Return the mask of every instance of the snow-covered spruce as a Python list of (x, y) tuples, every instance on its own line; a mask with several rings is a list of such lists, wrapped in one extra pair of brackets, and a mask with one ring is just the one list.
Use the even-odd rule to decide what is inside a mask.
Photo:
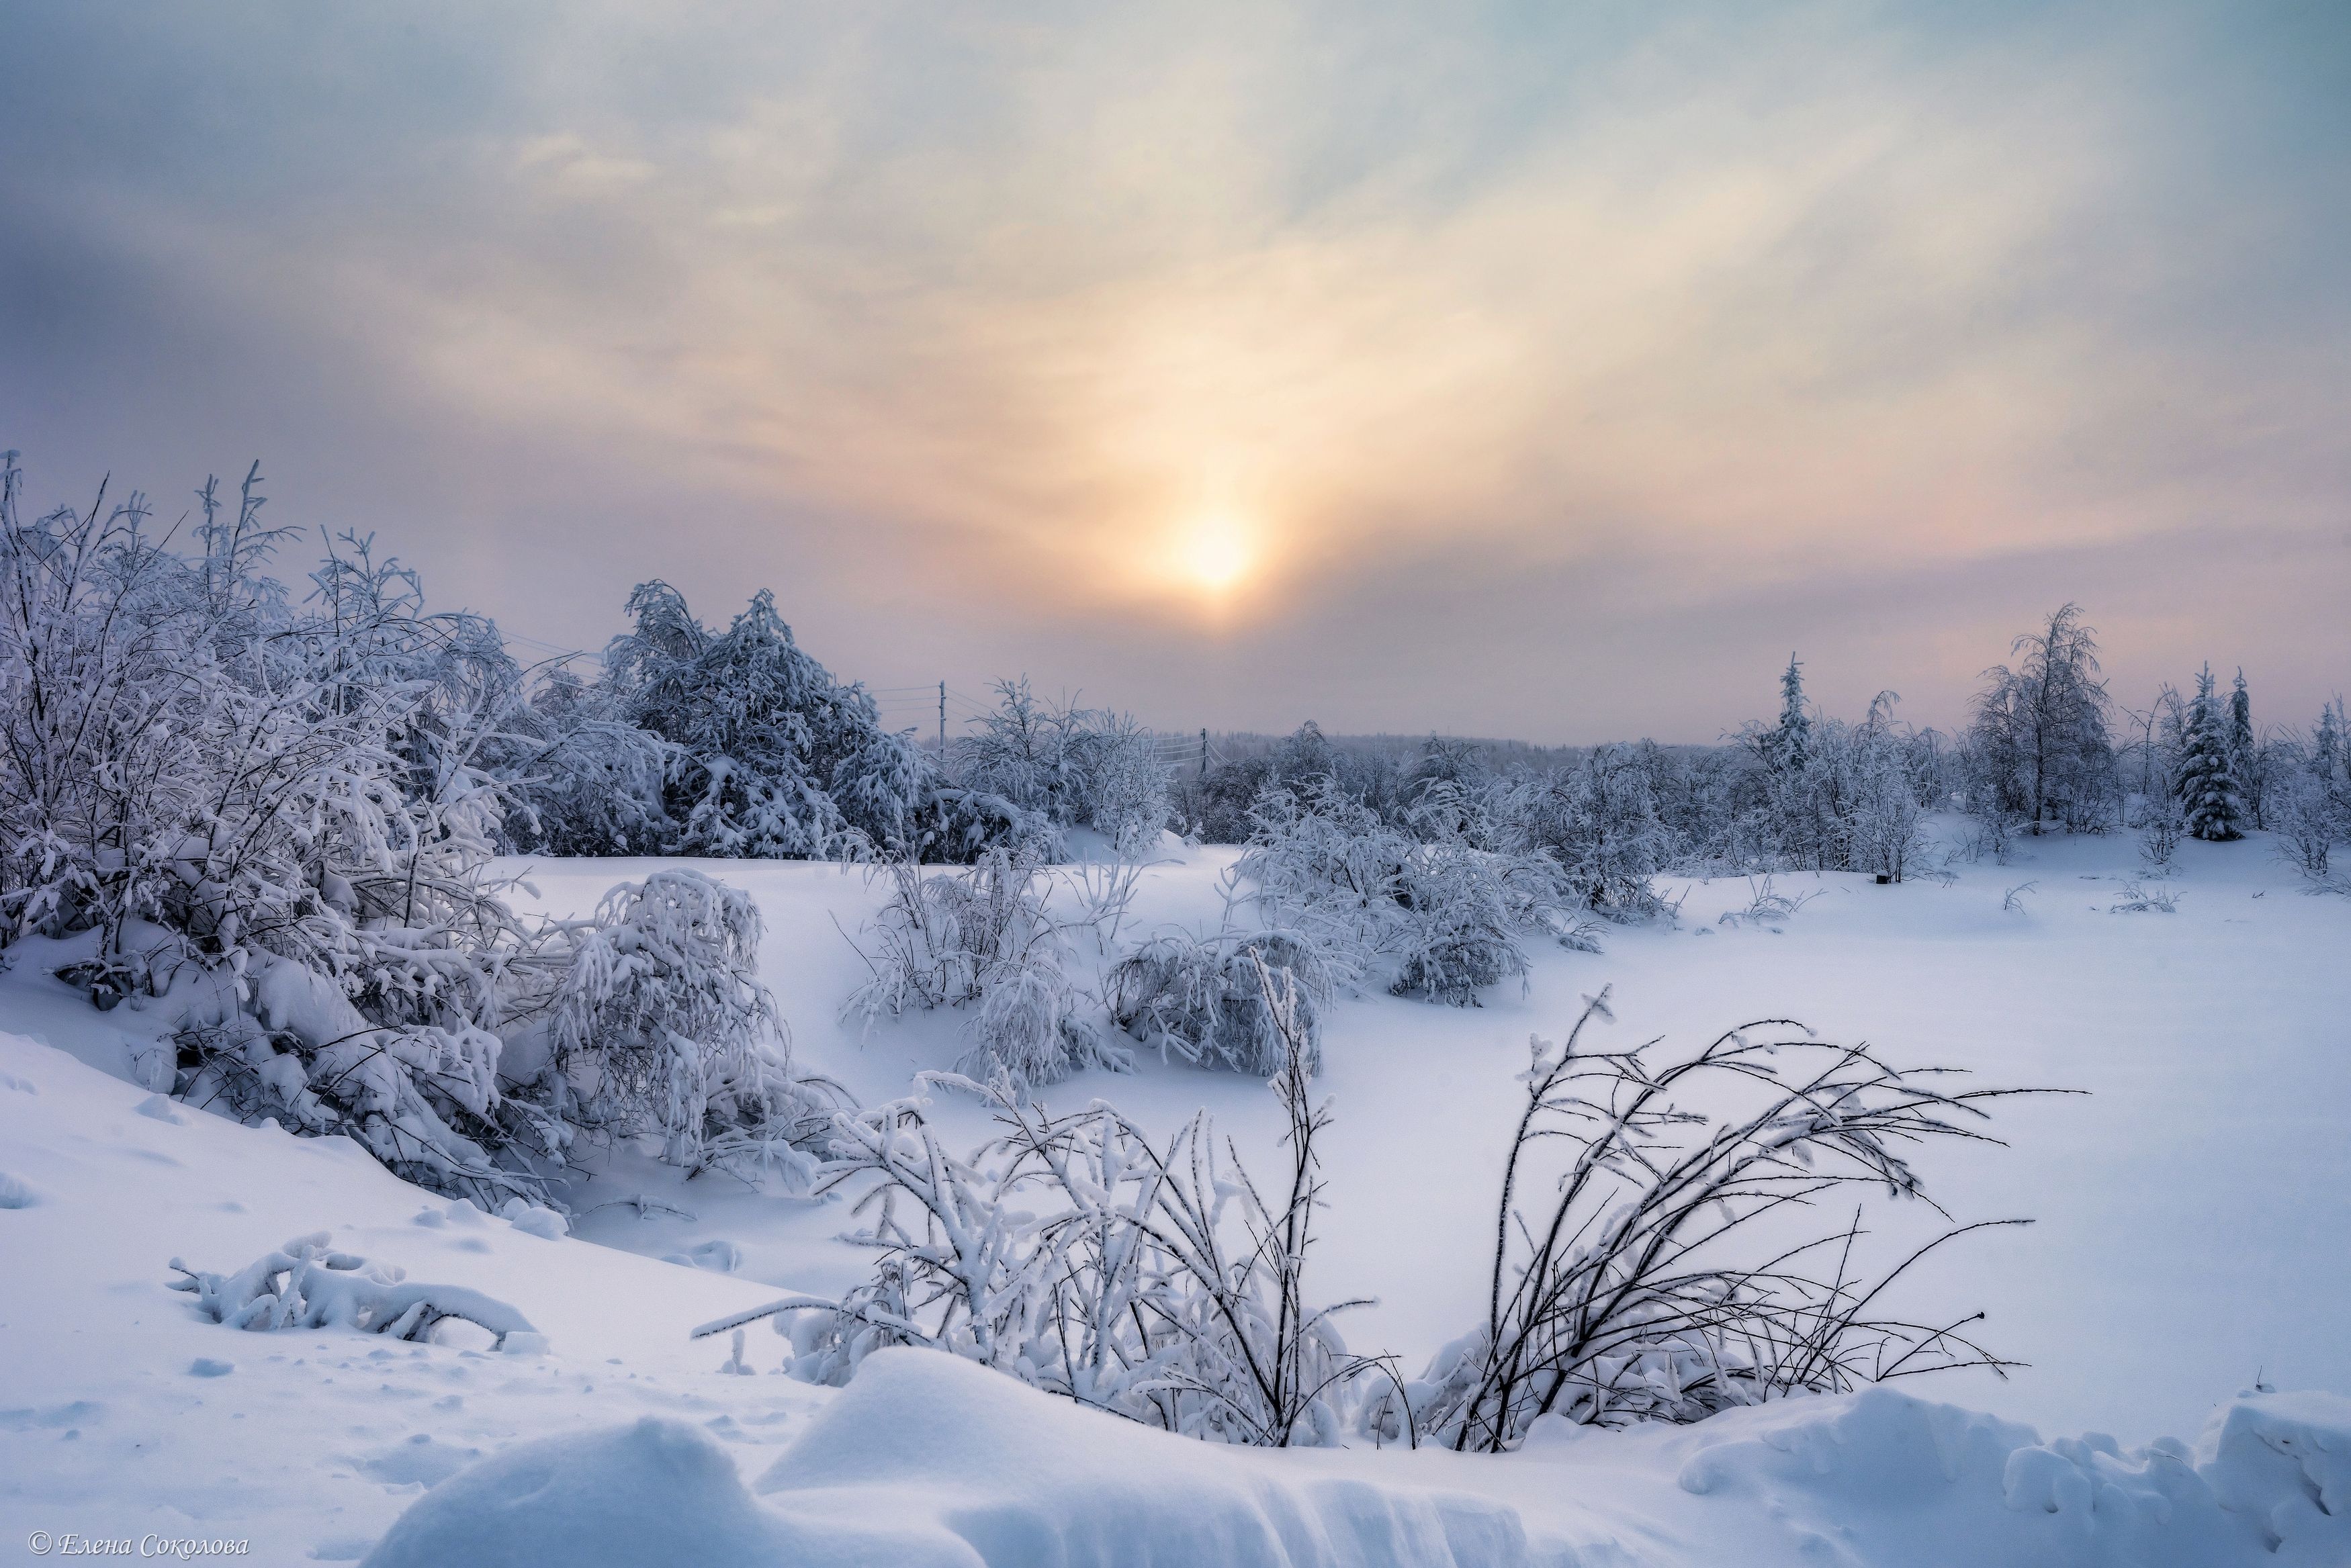
[(225, 1327), (251, 1331), (345, 1327), (401, 1340), (427, 1341), (438, 1322), (453, 1318), (472, 1323), (491, 1334), (500, 1347), (526, 1343), (512, 1336), (529, 1335), (532, 1348), (546, 1348), (528, 1321), (515, 1308), (471, 1288), (406, 1282), (403, 1270), (331, 1250), (331, 1233), (323, 1231), (294, 1239), (232, 1274), (193, 1271), (175, 1257), (170, 1266), (182, 1276), (170, 1288), (195, 1294), (197, 1310)]
[(2241, 837), (2245, 811), (2225, 716), (2215, 696), (2213, 679), (2208, 665), (2199, 675), (2196, 695), (2189, 709), (2180, 738), (2176, 788), (2180, 800), (2185, 831), (2199, 840), (2223, 842)]

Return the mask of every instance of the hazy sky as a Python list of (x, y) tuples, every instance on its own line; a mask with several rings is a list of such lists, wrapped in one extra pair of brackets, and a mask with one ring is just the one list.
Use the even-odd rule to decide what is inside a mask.
[(834, 670), (883, 687), (1019, 672), (1171, 726), (1426, 730), (1558, 740), (1708, 738), (1768, 708), (1792, 648), (1835, 711), (1891, 686), (1916, 721), (1947, 722), (2016, 629), (2066, 597), (2085, 603), (2127, 702), (2205, 660), (2248, 670), (2262, 720), (2303, 720), (2351, 673), (2351, 4), (1315, 5), (145, 5), (10, 0), (0, 99), (0, 446), (22, 447), (35, 501), (85, 494), (108, 470), (174, 512), (204, 473), (263, 458), (277, 520), (367, 529), (424, 569), (433, 594), (562, 646), (601, 646), (632, 584), (659, 575), (721, 623), (760, 585)]

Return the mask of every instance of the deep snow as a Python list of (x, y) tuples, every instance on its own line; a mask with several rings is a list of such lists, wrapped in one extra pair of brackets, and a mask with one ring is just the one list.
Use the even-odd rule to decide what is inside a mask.
[[(2212, 1404), (2252, 1384), (2351, 1389), (2351, 1339), (2339, 1332), (2351, 1272), (2351, 899), (2307, 897), (2262, 839), (2179, 847), (2179, 874), (2158, 883), (2139, 875), (2134, 836), (2022, 842), (2011, 866), (1955, 861), (1956, 880), (1878, 887), (1858, 874), (1779, 876), (1778, 891), (1812, 897), (1792, 918), (1761, 926), (1719, 922), (1754, 898), (1746, 878), (1662, 884), (1683, 900), (1679, 922), (1607, 930), (1600, 956), (1538, 948), (1528, 988), (1501, 987), (1471, 1010), (1375, 995), (1343, 1002), (1331, 1023), (1321, 1085), (1337, 1112), (1323, 1151), (1331, 1197), (1314, 1281), (1328, 1300), (1370, 1294), (1382, 1304), (1345, 1320), (1351, 1345), (1397, 1350), (1412, 1364), (1467, 1328), (1490, 1254), (1493, 1201), (1531, 1032), (1556, 1039), (1584, 993), (1611, 984), (1620, 1036), (1694, 1038), (1758, 1016), (1790, 1015), (1833, 1039), (1868, 1039), (1897, 1061), (1965, 1066), (1985, 1084), (2080, 1088), (2087, 1096), (2009, 1102), (1992, 1129), (2012, 1147), (1932, 1148), (1924, 1158), (1938, 1194), (1960, 1220), (2032, 1216), (2032, 1227), (1975, 1237), (1920, 1282), (1934, 1301), (1989, 1311), (1988, 1340), (2028, 1370), (1938, 1380), (1929, 1392), (2059, 1431), (2097, 1427), (2131, 1442), (2195, 1428)], [(853, 868), (705, 863), (757, 892), (769, 924), (762, 970), (784, 1003), (801, 1063), (842, 1078), (866, 1101), (904, 1094), (912, 1073), (954, 1063), (961, 1014), (916, 1016), (866, 1031), (836, 1011), (865, 970), (851, 941), (883, 896)], [(862, 1255), (828, 1242), (841, 1219), (679, 1180), (652, 1161), (622, 1158), (606, 1178), (613, 1195), (646, 1191), (696, 1216), (695, 1223), (611, 1207), (587, 1216), (581, 1234), (658, 1257), (720, 1240), (740, 1247), (745, 1274), (782, 1286), (830, 1293), (862, 1272)], [(1048, 1093), (1057, 1106), (1101, 1096), (1162, 1130), (1205, 1103), (1249, 1152), (1270, 1150), (1279, 1117), (1257, 1083), (1146, 1060), (1135, 1075), (1088, 1072)], [(1173, 922), (1214, 923), (1229, 852), (1204, 848), (1150, 873), (1123, 940)], [(532, 865), (542, 908), (573, 913), (649, 861)], [(2178, 894), (2176, 913), (2110, 913), (2132, 883)], [(948, 1100), (940, 1114), (977, 1141), (987, 1129), (978, 1109)], [(1923, 1237), (1928, 1216), (1896, 1216)]]
[[(1737, 1563), (2350, 1562), (2351, 1407), (2316, 1395), (2229, 1399), (2247, 1385), (2351, 1389), (2340, 1306), (2351, 1280), (2351, 1059), (2344, 1024), (2351, 901), (2304, 898), (2261, 842), (2183, 847), (2177, 914), (2108, 912), (2137, 869), (2121, 838), (2029, 843), (2012, 867), (1959, 863), (1953, 885), (1782, 876), (1780, 889), (1822, 893), (1777, 927), (1716, 924), (1752, 895), (1743, 879), (1690, 886), (1678, 923), (1608, 933), (1605, 955), (1539, 952), (1530, 986), (1467, 1011), (1369, 996), (1332, 1014), (1322, 1085), (1337, 1099), (1317, 1294), (1380, 1294), (1347, 1334), (1416, 1361), (1474, 1316), (1501, 1148), (1530, 1032), (1563, 1029), (1579, 993), (1612, 982), (1624, 1033), (1687, 1034), (1771, 1012), (2002, 1082), (2082, 1086), (2091, 1096), (2020, 1103), (2001, 1119), (2012, 1149), (1938, 1154), (1931, 1173), (1961, 1219), (2033, 1214), (1925, 1281), (1938, 1299), (1991, 1309), (1990, 1342), (2034, 1365), (2006, 1385), (1959, 1377), (1737, 1413), (1690, 1428), (1607, 1437), (1545, 1431), (1518, 1457), (1218, 1451), (1094, 1417), (946, 1358), (893, 1352), (839, 1393), (718, 1371), (729, 1350), (686, 1329), (789, 1288), (830, 1292), (855, 1276), (861, 1257), (830, 1240), (845, 1215), (675, 1173), (624, 1150), (574, 1197), (580, 1239), (557, 1240), (419, 1194), (345, 1143), (233, 1126), (128, 1083), (157, 1012), (94, 1013), (20, 946), (0, 1004), (0, 1541), (16, 1552), (31, 1532), (250, 1538), (254, 1561), (355, 1558), (381, 1539), (381, 1562), (658, 1562), (625, 1541), (648, 1518), (704, 1532), (658, 1537), (678, 1561), (1093, 1562), (1155, 1540), (1162, 1561)], [(245, 1334), (197, 1319), (166, 1262), (225, 1272), (319, 1229), (340, 1249), (513, 1303), (552, 1348), (496, 1355), (461, 1326), (427, 1347), (332, 1330)], [(726, 863), (707, 868), (756, 892), (769, 920), (763, 970), (792, 1023), (799, 1060), (879, 1099), (958, 1054), (954, 1016), (858, 1030), (835, 1012), (863, 968), (849, 941), (881, 894), (838, 867)], [(1149, 1061), (1133, 1076), (1091, 1074), (1052, 1094), (1061, 1104), (1100, 1094), (1162, 1128), (1205, 1102), (1249, 1149), (1270, 1139), (1274, 1109), (1261, 1085)], [(1214, 918), (1224, 851), (1192, 851), (1151, 874), (1123, 936)], [(645, 862), (535, 865), (541, 905), (576, 910)], [(2195, 1434), (2220, 1410), (2204, 1449), (2136, 1453), (2101, 1436), (2042, 1447), (2022, 1428)], [(449, 1541), (490, 1542), (501, 1518), (541, 1555), (449, 1554)], [(755, 1332), (750, 1365), (773, 1366), (781, 1344)], [(941, 1113), (977, 1137), (978, 1111), (947, 1102)]]

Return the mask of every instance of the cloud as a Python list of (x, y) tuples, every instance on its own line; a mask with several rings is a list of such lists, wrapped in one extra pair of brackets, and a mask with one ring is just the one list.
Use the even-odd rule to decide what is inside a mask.
[[(114, 31), (85, 13), (44, 12), (36, 29), (64, 69), (0, 129), (12, 212), (0, 266), (41, 286), (0, 314), (27, 446), (40, 470), (273, 455), (287, 507), (381, 524), (453, 591), (543, 637), (600, 641), (629, 583), (658, 572), (718, 616), (764, 581), (820, 653), (881, 682), (1025, 669), (1172, 722), (1482, 728), (1552, 740), (1639, 729), (1703, 739), (1744, 712), (1733, 684), (1798, 640), (1837, 651), (1832, 687), (1909, 683), (1923, 718), (1947, 719), (2013, 623), (2063, 597), (2129, 604), (2121, 666), (2135, 680), (2206, 653), (2143, 612), (2151, 562), (2176, 572), (2206, 645), (2261, 642), (2289, 558), (2303, 597), (2347, 587), (2341, 250), (2344, 120), (2290, 29), (2241, 43), (2191, 11), (1943, 14), (1827, 4), (1796, 10), (1513, 15), (1396, 6), (784, 10), (446, 11), (413, 25), (257, 8), (240, 25)], [(1247, 532), (1253, 576), (1211, 596), (1179, 564), (1205, 518)], [(152, 88), (131, 126), (77, 105), (103, 65)], [(2281, 660), (2340, 668), (2351, 644), (2325, 630)], [(2304, 706), (2335, 674), (2278, 669)], [(1561, 670), (1623, 694), (1597, 708)]]

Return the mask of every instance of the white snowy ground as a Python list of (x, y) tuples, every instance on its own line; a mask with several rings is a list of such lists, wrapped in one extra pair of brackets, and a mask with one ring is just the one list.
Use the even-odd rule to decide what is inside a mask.
[[(2035, 1214), (1921, 1282), (1933, 1300), (1991, 1309), (1990, 1343), (2034, 1365), (2007, 1384), (1956, 1378), (1733, 1414), (1692, 1429), (1545, 1439), (1506, 1459), (1366, 1452), (1275, 1455), (1210, 1449), (1087, 1415), (944, 1357), (895, 1353), (839, 1393), (717, 1371), (726, 1349), (685, 1331), (786, 1287), (831, 1291), (856, 1275), (859, 1256), (829, 1239), (847, 1218), (618, 1156), (573, 1201), (577, 1208), (643, 1195), (695, 1219), (617, 1203), (584, 1213), (578, 1239), (549, 1241), (404, 1187), (340, 1140), (304, 1140), (153, 1101), (131, 1078), (135, 1046), (168, 1019), (88, 1010), (24, 950), (0, 986), (0, 1562), (27, 1560), (30, 1534), (249, 1540), (256, 1562), (376, 1557), (382, 1563), (2351, 1563), (2351, 1404), (2319, 1395), (2229, 1399), (2250, 1384), (2351, 1391), (2343, 1305), (2351, 1279), (2350, 901), (2302, 897), (2262, 843), (2184, 846), (2177, 914), (2114, 914), (2133, 846), (2116, 839), (2030, 845), (2011, 867), (1959, 865), (1955, 885), (1782, 877), (1780, 890), (1822, 894), (1775, 929), (1714, 924), (1751, 896), (1744, 880), (1691, 887), (1678, 925), (1610, 933), (1605, 955), (1541, 953), (1530, 987), (1463, 1012), (1379, 997), (1343, 1003), (1330, 1022), (1323, 1084), (1337, 1102), (1318, 1294), (1382, 1296), (1347, 1334), (1415, 1363), (1474, 1316), (1498, 1167), (1529, 1031), (1563, 1028), (1582, 992), (1613, 982), (1621, 1035), (1687, 1034), (1771, 1012), (1999, 1081), (2091, 1089), (2006, 1112), (2011, 1150), (1949, 1150), (1932, 1172), (1960, 1219)], [(292, 1236), (322, 1229), (343, 1249), (512, 1302), (551, 1343), (547, 1355), (391, 1345), (348, 1331), (241, 1334), (196, 1319), (166, 1264), (232, 1271)], [(957, 1054), (956, 1018), (920, 1018), (861, 1035), (834, 1016), (863, 967), (847, 940), (880, 898), (854, 871), (728, 863), (709, 869), (758, 893), (770, 922), (764, 970), (792, 1023), (799, 1059), (878, 1099)], [(1271, 1136), (1262, 1086), (1157, 1063), (1061, 1086), (1059, 1104), (1102, 1094), (1158, 1127), (1207, 1103), (1249, 1150)], [(1215, 919), (1219, 851), (1154, 871), (1124, 935)], [(574, 910), (643, 867), (611, 861), (534, 867), (544, 907)], [(2131, 1454), (2104, 1438), (2043, 1447), (2024, 1429), (2195, 1438), (2219, 1414), (2203, 1445)], [(770, 1366), (781, 1345), (758, 1334), (749, 1358)], [(944, 1106), (977, 1140), (977, 1112)]]

